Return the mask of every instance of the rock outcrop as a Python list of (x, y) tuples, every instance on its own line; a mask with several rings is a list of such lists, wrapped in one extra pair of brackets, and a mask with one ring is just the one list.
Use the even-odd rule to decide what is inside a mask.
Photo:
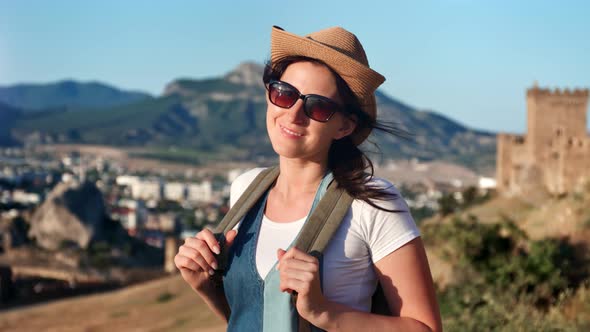
[(86, 182), (82, 184), (73, 184), (61, 183), (57, 185), (47, 197), (45, 201), (33, 215), (28, 237), (36, 239), (37, 245), (48, 250), (57, 250), (65, 243), (75, 243), (81, 248), (86, 249), (92, 240), (101, 236), (106, 215), (103, 197), (101, 191), (92, 183)]
[(225, 79), (232, 83), (255, 87), (264, 88), (264, 85), (262, 81), (263, 71), (264, 73), (264, 67), (259, 64), (252, 62), (243, 62), (235, 69), (226, 75)]

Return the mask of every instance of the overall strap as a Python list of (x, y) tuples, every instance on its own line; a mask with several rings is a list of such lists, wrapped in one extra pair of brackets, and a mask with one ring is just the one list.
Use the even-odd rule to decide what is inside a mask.
[(256, 176), (256, 177), (216, 227), (213, 232), (220, 244), (221, 252), (218, 258), (219, 271), (224, 271), (227, 266), (227, 252), (225, 244), (225, 234), (236, 226), (238, 223), (267, 191), (277, 178), (279, 173), (279, 167), (275, 166), (264, 170)]

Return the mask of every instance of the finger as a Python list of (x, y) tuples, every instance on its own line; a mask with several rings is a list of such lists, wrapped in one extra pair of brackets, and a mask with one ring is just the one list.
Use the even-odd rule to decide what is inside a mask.
[(195, 261), (192, 259), (182, 255), (177, 255), (174, 260), (175, 262), (176, 267), (180, 270), (188, 270), (194, 272), (200, 272), (204, 271), (200, 265)]
[(277, 250), (277, 259), (279, 262), (277, 264), (276, 269), (278, 270), (280, 267), (280, 262), (283, 256), (285, 255), (286, 251), (280, 248), (278, 249)]
[(228, 247), (232, 245), (237, 235), (237, 231), (232, 229), (233, 230), (228, 231), (225, 236), (226, 244)]
[(293, 258), (305, 261), (312, 263), (313, 262), (317, 262), (317, 258), (306, 253), (300, 250), (295, 247), (293, 247), (288, 250), (283, 258)]
[(216, 266), (215, 262), (211, 263), (206, 260), (201, 254), (200, 252), (192, 248), (185, 247), (187, 248), (182, 248), (179, 252), (179, 256), (183, 256), (195, 262), (199, 267), (198, 271), (202, 272), (204, 271), (210, 274), (212, 270), (213, 271)]
[(302, 272), (308, 272), (313, 274), (319, 272), (319, 265), (315, 263), (312, 263), (295, 259), (287, 259), (282, 261), (281, 266), (281, 270), (290, 270)]
[(218, 242), (213, 233), (208, 229), (203, 229), (201, 232), (197, 233), (196, 238), (205, 241), (209, 247), (211, 251), (215, 253), (216, 254), (220, 254), (220, 247)]
[(286, 251), (280, 248), (278, 249), (277, 250), (277, 256), (279, 260), (285, 255)]
[(309, 291), (310, 287), (308, 282), (306, 282), (291, 278), (286, 278), (288, 279), (281, 279), (280, 286), (279, 284), (279, 289), (283, 292), (287, 292), (291, 293), (296, 292), (299, 294), (307, 294)]
[(309, 271), (305, 271), (292, 269), (284, 269), (280, 272), (280, 276), (281, 278), (290, 279), (295, 279), (304, 282), (312, 282), (314, 279), (314, 273)]
[(205, 261), (206, 265), (204, 270), (207, 271), (210, 269), (216, 270), (218, 267), (217, 261), (215, 257), (211, 251), (209, 247), (204, 241), (192, 238), (189, 238), (186, 245), (181, 246), (179, 252), (188, 257), (195, 259), (195, 261), (202, 259)]

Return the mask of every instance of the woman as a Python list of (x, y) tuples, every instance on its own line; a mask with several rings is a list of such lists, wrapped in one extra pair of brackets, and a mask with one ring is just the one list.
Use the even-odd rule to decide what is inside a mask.
[[(271, 330), (276, 317), (290, 314), (269, 304), (277, 294), (297, 294), (293, 312), (317, 328), (330, 331), (442, 331), (441, 322), (425, 251), (418, 232), (405, 203), (390, 183), (372, 177), (372, 165), (357, 146), (362, 143), (374, 128), (393, 133), (391, 129), (376, 122), (375, 91), (385, 78), (370, 68), (364, 50), (355, 35), (341, 28), (330, 28), (301, 37), (273, 26), (271, 40), (271, 60), (266, 69), (264, 79), (267, 89), (267, 131), (274, 150), (278, 154), (280, 173), (275, 183), (256, 207), (251, 210), (238, 227), (226, 233), (225, 244), (231, 248), (228, 268), (223, 280), (223, 287), (217, 287), (209, 277), (218, 268), (216, 256), (220, 251), (219, 243), (209, 230), (203, 230), (180, 247), (175, 262), (185, 280), (217, 314), (228, 321), (228, 330), (252, 331)], [(322, 262), (291, 245), (332, 177), (354, 200), (347, 214), (325, 250)], [(392, 316), (371, 314), (371, 297), (378, 282), (382, 286)], [(231, 200), (232, 205), (262, 169), (255, 169), (242, 175), (232, 183)], [(268, 280), (277, 279), (276, 285)]]

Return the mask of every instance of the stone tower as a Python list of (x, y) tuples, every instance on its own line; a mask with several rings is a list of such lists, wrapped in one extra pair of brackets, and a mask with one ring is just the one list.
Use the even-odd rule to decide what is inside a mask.
[(563, 137), (567, 136), (576, 137), (587, 137), (587, 131), (586, 127), (587, 123), (588, 90), (576, 90), (571, 92), (567, 89), (563, 92), (558, 89), (553, 92), (547, 89), (540, 89), (535, 86), (527, 91), (527, 108), (528, 112), (526, 140), (532, 157), (536, 162), (541, 163), (546, 162), (547, 154), (547, 149), (553, 140), (557, 137)]
[(497, 141), (497, 178), (499, 191), (520, 194), (525, 193), (528, 188), (539, 186), (545, 187), (550, 193), (561, 194), (571, 191), (578, 183), (590, 180), (590, 138), (587, 133), (587, 110), (589, 93), (588, 89), (582, 90), (566, 91), (542, 89), (535, 86), (527, 91), (526, 97), (527, 103), (527, 132), (524, 136), (505, 134), (499, 134)]

